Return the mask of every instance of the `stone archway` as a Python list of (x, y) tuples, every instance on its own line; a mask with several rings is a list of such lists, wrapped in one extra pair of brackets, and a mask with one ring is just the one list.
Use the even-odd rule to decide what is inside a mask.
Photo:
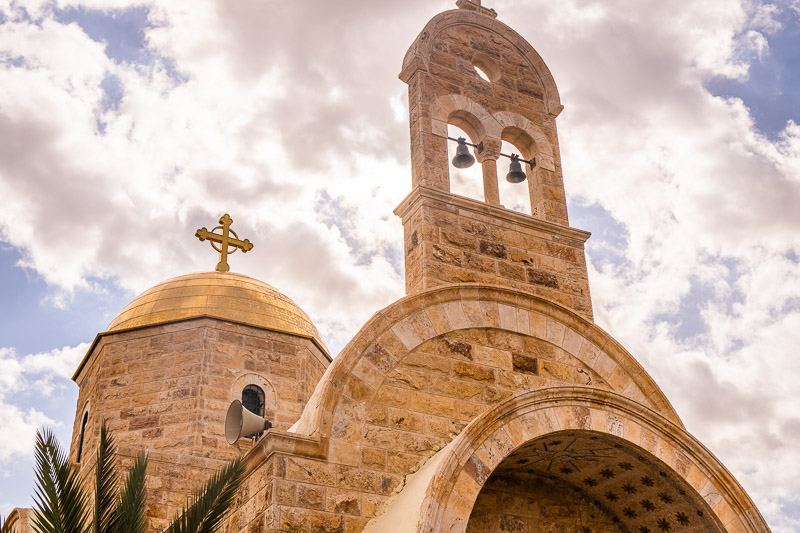
[[(508, 530), (532, 533), (551, 530), (534, 528), (543, 525), (573, 526), (566, 531), (617, 531), (639, 533), (684, 532), (769, 532), (769, 528), (744, 490), (727, 470), (706, 448), (679, 426), (641, 404), (616, 393), (581, 387), (559, 387), (520, 394), (478, 417), (406, 482), (406, 486), (386, 508), (384, 514), (369, 525), (364, 533), (470, 533)], [(542, 507), (523, 510), (511, 499), (507, 510), (497, 507), (497, 499), (512, 496), (524, 499), (538, 496)], [(560, 496), (562, 509), (546, 508), (548, 501), (556, 505)]]
[[(293, 431), (303, 435), (317, 435), (330, 459), (351, 461), (361, 441), (362, 432), (355, 429), (365, 423), (367, 408), (381, 406), (381, 390), (407, 355), (435, 338), (470, 329), (491, 329), (546, 341), (593, 370), (617, 392), (659, 413), (678, 426), (681, 422), (664, 395), (635, 359), (600, 328), (571, 311), (541, 298), (499, 287), (470, 285), (440, 287), (406, 297), (374, 315), (327, 369)], [(414, 391), (407, 389), (396, 394), (413, 395)], [(507, 358), (505, 364), (511, 371), (512, 361)], [(342, 436), (342, 428), (351, 428)]]
[(722, 533), (724, 529), (708, 504), (689, 484), (662, 461), (643, 449), (619, 437), (605, 433), (583, 430), (568, 430), (554, 432), (529, 441), (515, 450), (500, 463), (485, 481), (472, 509), (466, 528), (466, 533), (536, 533), (561, 528), (565, 531), (638, 533), (645, 532)]
[[(617, 478), (626, 482), (606, 491), (625, 491), (623, 484), (632, 482), (637, 462), (641, 470), (640, 485), (648, 491), (659, 484), (670, 487), (665, 493), (675, 502), (680, 502), (680, 508), (663, 507), (661, 516), (652, 516), (658, 529), (653, 530), (647, 523), (636, 525), (637, 533), (680, 531), (673, 524), (677, 522), (683, 528), (694, 527), (699, 518), (702, 528), (694, 531), (767, 532), (768, 527), (747, 494), (723, 465), (698, 441), (683, 429), (643, 405), (614, 393), (579, 387), (561, 387), (522, 394), (487, 412), (472, 423), (453, 441), (451, 449), (433, 474), (420, 515), (417, 532), (465, 533), (476, 501), (494, 472), (501, 474), (517, 461), (530, 459), (552, 437), (562, 432), (586, 440), (586, 435), (602, 438), (602, 445), (619, 451), (604, 460), (596, 475), (603, 477), (602, 469), (609, 469), (614, 478), (618, 475), (611, 467), (615, 460), (617, 470), (627, 472)], [(619, 519), (631, 500), (618, 497), (618, 501), (627, 504), (619, 509), (605, 504), (612, 503), (598, 481), (597, 485), (581, 487), (591, 501), (605, 505), (607, 517)], [(560, 472), (559, 482), (579, 486), (569, 480), (573, 475)], [(631, 472), (620, 466), (621, 462), (632, 463)], [(653, 481), (653, 487), (641, 481), (645, 476)], [(681, 524), (683, 515), (691, 519), (687, 525)], [(553, 449), (564, 451), (563, 441)], [(688, 516), (693, 508), (696, 515)]]

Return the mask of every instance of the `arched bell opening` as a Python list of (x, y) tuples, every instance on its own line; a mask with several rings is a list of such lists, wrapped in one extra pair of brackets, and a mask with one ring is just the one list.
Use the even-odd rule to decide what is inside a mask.
[[(482, 166), (476, 162), (467, 168), (457, 168), (451, 164), (457, 153), (458, 147), (458, 143), (451, 141), (447, 143), (448, 152), (447, 156), (448, 160), (449, 173), (450, 193), (482, 201), (485, 201), (482, 173)], [(457, 139), (464, 138), (468, 143), (475, 144), (479, 144), (473, 132), (472, 135), (460, 127), (448, 122), (447, 129), (448, 137)], [(470, 154), (474, 157), (476, 156), (474, 149), (467, 146)]]
[(502, 153), (520, 155), (522, 160), (531, 161), (536, 160), (537, 164), (534, 168), (525, 162), (521, 162), (521, 169), (525, 172), (526, 180), (522, 183), (510, 183), (506, 180), (506, 176), (509, 171), (508, 159), (503, 158), (504, 164), (497, 169), (500, 176), (500, 196), (502, 204), (510, 209), (534, 216), (540, 211), (538, 204), (543, 196), (541, 188), (541, 179), (539, 173), (539, 151), (533, 138), (524, 130), (514, 126), (508, 126), (501, 132)]
[(585, 430), (570, 430), (551, 433), (529, 441), (512, 452), (488, 475), (475, 502), (467, 524), (466, 533), (497, 533), (509, 531), (528, 533), (559, 531), (639, 533), (690, 532), (721, 533), (725, 531), (706, 501), (678, 474), (662, 461), (645, 450), (613, 435)]
[(463, 109), (459, 109), (450, 113), (447, 119), (447, 136), (452, 139), (464, 139), (470, 144), (480, 148), (473, 148), (465, 145), (460, 147), (460, 143), (448, 142), (448, 161), (453, 162), (460, 148), (469, 152), (472, 157), (472, 164), (466, 168), (458, 168), (453, 165), (449, 165), (449, 180), (451, 193), (483, 201), (495, 205), (499, 205), (498, 181), (497, 176), (496, 155), (488, 155), (495, 152), (493, 144), (487, 145), (483, 144), (487, 139), (486, 127), (477, 116)]
[(486, 130), (480, 119), (470, 112), (463, 110), (456, 110), (449, 114), (447, 121), (448, 124), (463, 130), (469, 138), (469, 140), (475, 144), (481, 142), (486, 135)]

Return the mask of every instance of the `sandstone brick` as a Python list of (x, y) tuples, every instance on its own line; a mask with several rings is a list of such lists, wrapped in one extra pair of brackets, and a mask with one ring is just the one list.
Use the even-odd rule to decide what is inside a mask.
[(527, 355), (518, 353), (513, 353), (513, 363), (514, 369), (524, 372), (528, 372), (534, 374), (539, 374), (539, 359), (535, 357), (531, 357)]
[(483, 381), (493, 381), (495, 378), (494, 372), (490, 369), (473, 364), (461, 362), (454, 365), (454, 371), (458, 376)]
[(332, 489), (328, 491), (326, 506), (326, 510), (333, 513), (360, 516), (361, 514), (361, 498), (360, 494), (349, 491), (344, 491)]
[(362, 462), (365, 466), (383, 469), (386, 467), (386, 461), (387, 453), (384, 449), (364, 447), (362, 449)]
[(447, 358), (424, 354), (420, 354), (412, 353), (404, 358), (401, 362), (405, 365), (422, 368), (430, 371), (443, 372), (448, 372), (450, 368), (450, 362)]
[(486, 255), (501, 259), (505, 259), (508, 255), (506, 247), (503, 243), (484, 240), (480, 240), (479, 247), (480, 253)]
[(339, 467), (337, 478), (337, 486), (341, 488), (346, 488), (364, 492), (374, 492), (377, 484), (376, 475), (373, 471), (357, 468)]

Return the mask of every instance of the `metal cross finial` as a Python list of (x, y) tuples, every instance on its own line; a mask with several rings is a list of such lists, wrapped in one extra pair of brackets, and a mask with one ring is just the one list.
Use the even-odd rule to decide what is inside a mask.
[[(216, 266), (215, 270), (219, 272), (227, 272), (231, 269), (227, 263), (228, 249), (230, 245), (233, 249), (230, 253), (234, 253), (240, 249), (245, 253), (253, 248), (253, 244), (247, 239), (239, 240), (237, 234), (229, 228), (233, 221), (227, 213), (218, 220), (221, 225), (209, 231), (204, 227), (196, 231), (195, 235), (201, 241), (208, 240), (214, 249), (220, 253), (220, 258), (219, 262)], [(221, 235), (213, 232), (218, 229), (222, 229)], [(219, 247), (215, 244), (219, 242)], [(230, 237), (231, 233), (234, 237)]]

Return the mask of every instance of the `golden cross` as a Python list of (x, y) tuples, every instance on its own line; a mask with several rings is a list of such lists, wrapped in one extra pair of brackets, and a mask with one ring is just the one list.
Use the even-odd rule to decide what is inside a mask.
[[(253, 244), (247, 239), (239, 240), (238, 236), (230, 227), (233, 221), (227, 213), (218, 220), (221, 225), (209, 231), (204, 227), (196, 231), (195, 235), (201, 241), (208, 240), (214, 249), (220, 253), (220, 260), (215, 270), (219, 272), (227, 272), (231, 269), (227, 263), (228, 247), (230, 246), (234, 249), (229, 253), (234, 253), (240, 249), (245, 253), (253, 248)], [(222, 229), (221, 235), (213, 232), (218, 229)], [(215, 244), (219, 242), (219, 247)], [(233, 237), (228, 236), (232, 233)]]

